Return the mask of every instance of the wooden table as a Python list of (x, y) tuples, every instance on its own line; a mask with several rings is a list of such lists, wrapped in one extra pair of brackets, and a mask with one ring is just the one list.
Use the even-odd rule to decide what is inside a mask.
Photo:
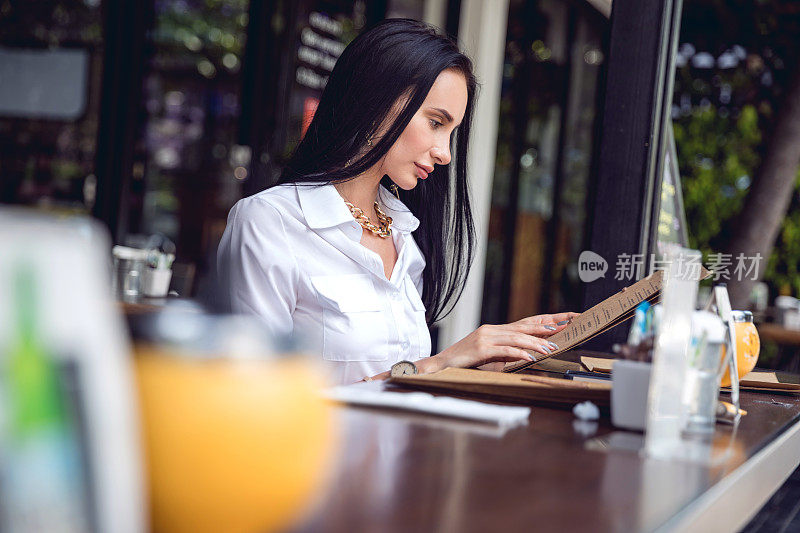
[(635, 450), (641, 444), (642, 434), (616, 432), (606, 417), (596, 425), (578, 423), (570, 411), (534, 406), (528, 425), (501, 433), (492, 427), (434, 417), (351, 407), (338, 408), (342, 433), (332, 479), (311, 514), (297, 527), (297, 531), (373, 532), (414, 531), (468, 532), (473, 531), (684, 531), (735, 531), (751, 518), (800, 462), (800, 397), (742, 393), (742, 406), (749, 411), (736, 430), (718, 423), (713, 443), (715, 463), (710, 466), (696, 463), (645, 459)]

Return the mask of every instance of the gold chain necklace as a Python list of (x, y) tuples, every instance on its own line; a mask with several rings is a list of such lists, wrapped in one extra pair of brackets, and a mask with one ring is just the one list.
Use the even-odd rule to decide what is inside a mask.
[(380, 209), (377, 201), (373, 204), (380, 224), (379, 226), (371, 222), (368, 216), (359, 208), (347, 201), (344, 201), (356, 221), (365, 229), (382, 238), (386, 238), (391, 236), (391, 231), (392, 217), (388, 216)]

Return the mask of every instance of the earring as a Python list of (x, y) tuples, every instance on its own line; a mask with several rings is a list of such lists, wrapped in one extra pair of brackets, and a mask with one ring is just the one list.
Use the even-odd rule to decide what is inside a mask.
[(368, 136), (366, 142), (369, 147), (372, 147), (373, 145), (373, 141), (372, 136)]
[(393, 193), (396, 197), (398, 200), (399, 198), (399, 193), (397, 185), (393, 183), (390, 187)]

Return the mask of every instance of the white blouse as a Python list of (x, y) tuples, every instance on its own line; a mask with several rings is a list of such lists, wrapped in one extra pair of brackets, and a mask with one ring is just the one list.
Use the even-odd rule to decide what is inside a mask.
[(390, 278), (386, 279), (383, 263), (379, 255), (360, 244), (362, 230), (333, 185), (300, 185), (288, 184), (271, 188), (236, 203), (229, 213), (227, 226), (218, 249), (218, 270), (229, 286), (233, 312), (256, 314), (270, 335), (277, 336), (299, 333), (313, 350), (320, 354), (330, 372), (332, 383), (350, 383), (386, 370), (401, 359), (413, 361), (430, 355), (431, 343), (422, 300), (422, 273), (426, 262), (411, 234), (420, 223), (402, 202), (380, 186), (379, 200), (387, 215), (393, 217), (392, 234), (398, 257)]

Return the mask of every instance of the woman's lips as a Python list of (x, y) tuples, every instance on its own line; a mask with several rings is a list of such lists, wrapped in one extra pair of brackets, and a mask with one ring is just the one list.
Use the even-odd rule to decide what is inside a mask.
[(419, 178), (425, 180), (428, 176), (429, 172), (424, 168), (418, 164), (414, 163), (417, 168), (417, 174)]

